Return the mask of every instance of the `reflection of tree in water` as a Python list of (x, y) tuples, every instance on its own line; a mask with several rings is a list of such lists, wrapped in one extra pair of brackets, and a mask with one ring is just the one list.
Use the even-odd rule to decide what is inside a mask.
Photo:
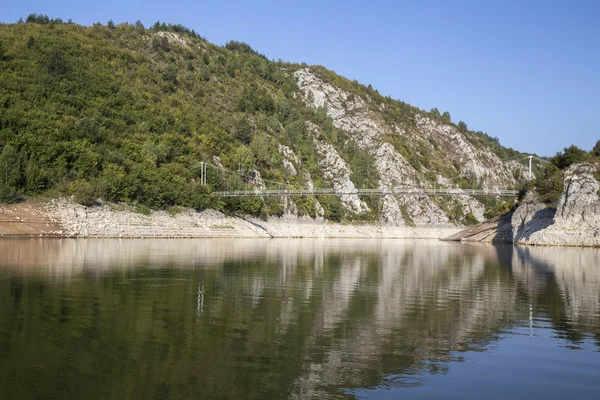
[[(542, 249), (476, 247), (377, 240), (370, 244), (353, 241), (214, 241), (102, 241), (70, 241), (42, 242), (46, 258), (32, 255), (37, 245), (25, 242), (19, 251), (13, 243), (1, 257), (0, 306), (0, 376), (12, 376), (14, 383), (0, 382), (6, 393), (46, 393), (62, 397), (85, 397), (97, 393), (128, 393), (132, 397), (276, 398), (337, 397), (339, 387), (363, 387), (387, 384), (419, 384), (410, 375), (446, 372), (449, 360), (458, 358), (463, 350), (483, 350), (497, 335), (529, 318), (529, 301), (536, 312), (547, 312), (555, 328), (571, 338), (579, 331), (597, 333), (599, 274), (589, 266), (599, 265), (596, 259), (578, 259), (577, 251), (557, 264), (557, 255)], [(40, 263), (33, 274), (23, 271), (16, 260), (24, 258), (30, 267), (33, 259)], [(401, 381), (382, 382), (382, 376), (394, 376)], [(202, 312), (199, 308), (200, 289), (202, 293)], [(599, 257), (592, 250), (588, 257)]]

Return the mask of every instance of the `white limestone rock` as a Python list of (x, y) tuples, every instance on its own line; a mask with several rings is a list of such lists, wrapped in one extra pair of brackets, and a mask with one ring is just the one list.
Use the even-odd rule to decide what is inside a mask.
[[(330, 182), (335, 190), (339, 191), (348, 192), (356, 191), (356, 187), (350, 179), (351, 172), (344, 161), (332, 145), (320, 139), (320, 128), (312, 123), (307, 122), (308, 128), (312, 135), (316, 149), (320, 156), (319, 165), (323, 169), (324, 178)], [(346, 209), (357, 214), (369, 212), (370, 208), (355, 194), (340, 195), (342, 203)]]
[(514, 242), (522, 244), (545, 245), (590, 246), (600, 246), (600, 200), (599, 196), (600, 184), (594, 176), (600, 166), (596, 164), (577, 164), (568, 168), (564, 175), (565, 186), (558, 202), (556, 210), (548, 208), (529, 194), (513, 214), (513, 228)]

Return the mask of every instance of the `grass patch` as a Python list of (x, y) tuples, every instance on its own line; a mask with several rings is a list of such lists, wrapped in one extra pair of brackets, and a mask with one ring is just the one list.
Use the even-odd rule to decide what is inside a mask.
[(151, 210), (148, 206), (144, 205), (137, 205), (134, 210), (137, 213), (148, 216), (151, 214)]
[(235, 227), (231, 225), (223, 225), (215, 224), (210, 226), (212, 230), (213, 229), (235, 229)]

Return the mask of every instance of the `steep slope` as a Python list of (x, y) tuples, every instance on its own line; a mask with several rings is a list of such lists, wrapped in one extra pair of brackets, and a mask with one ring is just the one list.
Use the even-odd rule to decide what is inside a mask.
[[(73, 196), (79, 203), (92, 205), (104, 200), (163, 209), (180, 206), (262, 216), (305, 215), (317, 219), (378, 221), (395, 226), (483, 221), (485, 211), (501, 200), (492, 198), (433, 198), (425, 196), (343, 196), (223, 199), (210, 195), (213, 191), (251, 187), (259, 181), (268, 187), (277, 181), (296, 187), (332, 187), (337, 189), (410, 187), (517, 187), (526, 169), (518, 162), (502, 160), (499, 155), (523, 158), (521, 154), (502, 147), (484, 134), (467, 131), (465, 124), (453, 125), (448, 116), (425, 112), (380, 94), (374, 89), (347, 80), (322, 67), (270, 61), (242, 42), (231, 42), (223, 47), (215, 46), (188, 29), (178, 25), (156, 24), (148, 30), (141, 23), (86, 27), (32, 15), (27, 22), (0, 26), (0, 177), (0, 201), (11, 202), (26, 196)], [(212, 162), (237, 173), (236, 177), (211, 170), (206, 186), (201, 184), (200, 170), (188, 168), (200, 161)]]
[[(402, 123), (397, 120), (388, 123), (381, 111), (387, 106), (383, 103), (374, 109), (373, 101), (369, 102), (353, 93), (332, 86), (307, 68), (295, 71), (295, 77), (307, 103), (317, 109), (324, 108), (336, 127), (346, 132), (359, 148), (373, 157), (375, 167), (380, 176), (379, 188), (405, 187), (458, 187), (458, 183), (452, 183), (450, 179), (457, 176), (467, 176), (479, 186), (490, 188), (514, 187), (518, 185), (515, 175), (524, 173), (524, 167), (515, 162), (504, 162), (489, 149), (476, 147), (468, 141), (465, 135), (449, 124), (442, 124), (417, 111), (412, 111), (412, 124)], [(441, 206), (426, 196), (390, 196), (384, 196), (381, 217), (386, 222), (402, 221), (401, 207), (405, 207), (412, 220), (417, 223), (446, 223), (448, 219)], [(483, 205), (475, 200), (452, 199), (453, 204), (476, 216), (479, 221), (483, 218)], [(411, 165), (406, 159), (406, 150), (427, 162), (421, 164)], [(405, 155), (400, 154), (404, 149)]]

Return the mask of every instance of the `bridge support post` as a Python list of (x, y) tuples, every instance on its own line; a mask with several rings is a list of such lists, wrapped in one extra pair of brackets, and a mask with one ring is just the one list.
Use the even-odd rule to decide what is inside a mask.
[(200, 175), (201, 185), (206, 185), (207, 183), (207, 163), (205, 162), (201, 162), (200, 171)]

